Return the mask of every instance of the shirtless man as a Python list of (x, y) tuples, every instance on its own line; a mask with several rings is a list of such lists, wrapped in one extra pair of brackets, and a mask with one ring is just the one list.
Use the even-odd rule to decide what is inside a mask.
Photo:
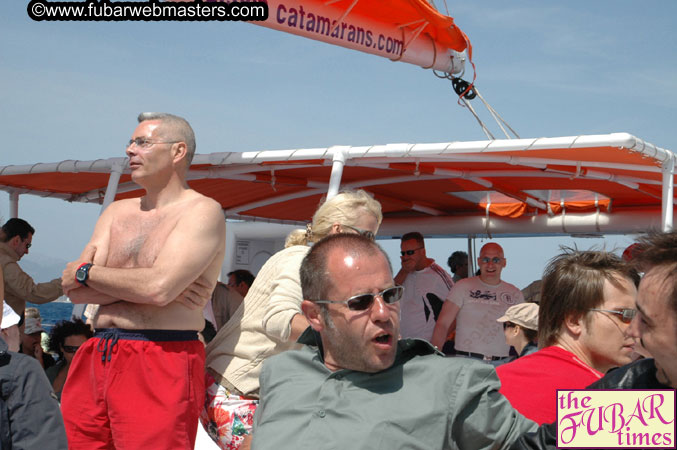
[(189, 188), (184, 180), (195, 150), (194, 134), (188, 122), (171, 114), (142, 113), (126, 150), (133, 181), (146, 189), (142, 198), (120, 200), (111, 204), (99, 218), (92, 237), (78, 260), (68, 264), (62, 276), (63, 291), (75, 303), (92, 303), (101, 305), (94, 322), (97, 333), (77, 351), (62, 396), (62, 407), (70, 449), (111, 448), (194, 448), (199, 411), (204, 401), (204, 349), (196, 334), (204, 325), (202, 310), (215, 286), (225, 252), (225, 221), (219, 204)]

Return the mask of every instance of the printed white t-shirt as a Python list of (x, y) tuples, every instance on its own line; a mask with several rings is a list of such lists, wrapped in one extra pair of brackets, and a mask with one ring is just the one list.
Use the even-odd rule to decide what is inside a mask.
[(505, 341), (502, 324), (496, 321), (510, 307), (516, 304), (524, 302), (522, 292), (512, 284), (502, 281), (497, 285), (491, 285), (483, 283), (479, 276), (459, 280), (450, 292), (448, 299), (454, 302), (460, 309), (456, 319), (456, 328), (455, 347), (457, 351), (477, 353), (483, 355), (504, 357), (509, 355), (509, 347)]

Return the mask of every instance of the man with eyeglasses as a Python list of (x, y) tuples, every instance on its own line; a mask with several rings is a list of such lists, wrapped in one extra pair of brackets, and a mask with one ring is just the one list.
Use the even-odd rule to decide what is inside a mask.
[(132, 180), (145, 190), (143, 197), (114, 201), (100, 216), (91, 239), (78, 260), (68, 264), (62, 275), (63, 290), (73, 302), (101, 305), (94, 319), (95, 336), (80, 347), (74, 358), (62, 394), (62, 408), (70, 449), (111, 448), (194, 448), (199, 414), (204, 402), (204, 347), (198, 338), (198, 331), (204, 328), (203, 310), (215, 286), (225, 251), (225, 221), (219, 204), (189, 188), (185, 180), (195, 151), (195, 136), (186, 119), (166, 113), (142, 113), (126, 148)]
[(415, 338), (431, 340), (434, 327), (440, 313), (442, 305), (454, 283), (450, 275), (431, 258), (426, 255), (424, 237), (419, 232), (410, 232), (401, 237), (401, 269), (395, 277), (395, 282), (405, 287), (404, 296), (400, 304), (401, 314), (401, 327), (400, 332), (402, 338)]
[(18, 262), (24, 255), (29, 253), (32, 243), (32, 238), (36, 230), (25, 220), (18, 218), (11, 218), (3, 225), (0, 234), (0, 265), (4, 278), (4, 299), (18, 315), (23, 316), (25, 309), (26, 302), (37, 304), (43, 304), (53, 301), (62, 295), (61, 279), (57, 278), (45, 283), (35, 283), (33, 279), (20, 268)]
[(357, 234), (335, 234), (316, 243), (303, 260), (300, 271), (303, 298), (302, 309), (311, 326), (298, 341), (306, 345), (301, 350), (289, 350), (265, 360), (261, 376), (260, 404), (255, 415), (252, 448), (277, 450), (302, 448), (325, 449), (363, 449), (390, 448), (463, 449), (506, 448), (520, 433), (534, 429), (535, 425), (516, 412), (497, 391), (500, 386), (491, 366), (477, 362), (445, 358), (427, 342), (420, 340), (399, 339), (399, 310), (402, 288), (395, 283), (387, 256), (376, 243)]
[[(639, 284), (635, 307), (637, 311), (629, 326), (629, 334), (638, 340), (651, 354), (652, 358), (641, 359), (611, 371), (601, 379), (586, 388), (591, 389), (636, 389), (640, 390), (657, 389), (677, 389), (677, 231), (665, 233), (651, 233), (639, 238), (633, 249), (632, 263), (645, 272)], [(549, 423), (540, 427), (537, 433), (526, 433), (511, 447), (517, 450), (530, 449), (542, 449), (555, 450), (557, 442), (557, 423)], [(633, 313), (626, 313), (626, 319)]]
[(460, 280), (451, 290), (435, 327), (432, 344), (441, 349), (452, 325), (456, 320), (455, 352), (457, 356), (479, 359), (487, 362), (496, 361), (509, 356), (510, 347), (506, 343), (502, 327), (496, 320), (505, 314), (506, 310), (512, 306), (524, 302), (521, 291), (513, 285), (502, 280), (501, 274), (507, 263), (502, 247), (496, 243), (489, 242), (483, 246), (477, 259), (480, 275)]
[(539, 351), (496, 368), (502, 385), (501, 390), (514, 407), (527, 417), (539, 423), (550, 423), (556, 419), (556, 389), (582, 389), (601, 378), (609, 369), (630, 363), (635, 341), (630, 332), (630, 323), (635, 314), (636, 284), (639, 280), (637, 272), (618, 256), (608, 252), (567, 250), (551, 260), (545, 269), (543, 280), (538, 322), (538, 335)]

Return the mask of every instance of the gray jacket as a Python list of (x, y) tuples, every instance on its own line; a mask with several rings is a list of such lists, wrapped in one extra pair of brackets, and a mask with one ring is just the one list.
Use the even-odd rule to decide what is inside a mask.
[(67, 449), (67, 441), (59, 404), (42, 368), (36, 359), (29, 356), (8, 351), (8, 345), (0, 338), (0, 450)]
[[(306, 346), (300, 350), (284, 352), (265, 361), (261, 377), (261, 400), (255, 416), (252, 449), (296, 449), (331, 450), (352, 449), (387, 450), (400, 448), (428, 450), (485, 449), (505, 449), (523, 432), (536, 430), (536, 424), (520, 415), (498, 391), (500, 383), (491, 365), (465, 358), (445, 358), (426, 341), (406, 339), (399, 341), (396, 359), (392, 367), (376, 373), (367, 373), (345, 369), (332, 372), (324, 364), (322, 351), (315, 346)], [(310, 343), (307, 331), (298, 342)]]

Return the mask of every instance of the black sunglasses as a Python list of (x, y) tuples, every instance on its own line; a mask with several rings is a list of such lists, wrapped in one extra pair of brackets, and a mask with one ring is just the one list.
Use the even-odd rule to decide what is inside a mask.
[(350, 229), (363, 236), (373, 241), (375, 238), (375, 236), (373, 232), (369, 230), (365, 230), (352, 226), (343, 224), (340, 226)]
[(606, 312), (620, 316), (620, 320), (624, 323), (630, 323), (637, 313), (637, 309), (629, 309), (623, 308), (625, 309), (615, 310), (594, 309), (590, 309), (590, 311)]
[(376, 294), (362, 294), (354, 296), (346, 300), (339, 301), (329, 300), (315, 300), (315, 303), (345, 303), (351, 311), (361, 311), (369, 309), (375, 300), (376, 297), (381, 297), (386, 304), (392, 304), (401, 300), (404, 292), (404, 287), (400, 286), (393, 286), (395, 287), (388, 288)]
[(70, 353), (74, 353), (81, 347), (79, 346), (72, 346), (64, 345), (62, 346), (65, 352)]
[(424, 248), (425, 247), (419, 247), (419, 248), (411, 250), (401, 251), (401, 256), (405, 256), (406, 255), (410, 256), (414, 254), (417, 251)]
[(491, 258), (487, 257), (483, 257), (480, 261), (483, 263), (488, 264), (489, 262), (493, 262), (494, 264), (498, 264), (502, 262), (503, 259), (499, 257), (495, 257)]

